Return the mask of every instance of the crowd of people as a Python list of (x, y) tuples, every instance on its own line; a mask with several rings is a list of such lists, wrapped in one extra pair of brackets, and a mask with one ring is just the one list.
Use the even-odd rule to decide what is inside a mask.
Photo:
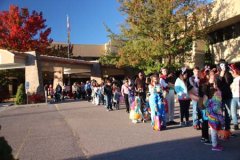
[[(126, 112), (129, 113), (129, 117), (133, 123), (145, 122), (150, 120), (153, 129), (158, 131), (166, 129), (168, 125), (193, 126), (194, 129), (203, 131), (202, 132), (201, 142), (212, 145), (212, 151), (222, 151), (223, 147), (218, 144), (218, 137), (227, 138), (231, 136), (233, 137), (237, 135), (230, 133), (231, 126), (231, 122), (233, 123), (232, 130), (239, 130), (237, 112), (240, 105), (240, 67), (234, 64), (230, 65), (229, 66), (225, 60), (221, 60), (217, 66), (209, 68), (209, 65), (202, 69), (196, 66), (191, 70), (186, 67), (183, 67), (173, 73), (168, 74), (167, 68), (162, 68), (160, 72), (145, 76), (143, 72), (139, 72), (136, 78), (132, 78), (126, 77), (123, 81), (119, 81), (113, 78), (106, 79), (100, 83), (94, 80), (83, 83), (73, 83), (71, 90), (73, 99), (85, 99), (96, 105), (104, 105), (107, 111), (112, 111), (114, 108), (119, 111), (120, 102), (124, 103), (126, 108)], [(180, 122), (174, 121), (175, 99), (175, 95), (176, 95), (180, 108)], [(190, 104), (192, 104), (192, 121), (190, 122), (189, 116)], [(51, 86), (48, 89), (50, 95), (54, 96)], [(64, 92), (65, 89), (55, 89)], [(210, 138), (209, 135), (209, 127), (210, 129)]]

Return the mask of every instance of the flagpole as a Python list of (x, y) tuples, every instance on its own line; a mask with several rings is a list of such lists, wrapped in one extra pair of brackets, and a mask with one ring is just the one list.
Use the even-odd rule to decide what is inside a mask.
[[(67, 36), (68, 50), (68, 60), (70, 57), (70, 24), (69, 17), (67, 14)], [(70, 86), (71, 85), (70, 78), (70, 74), (68, 74), (68, 85)]]
[(70, 24), (69, 17), (67, 14), (67, 35), (69, 36), (67, 36), (68, 50), (68, 58), (70, 58)]

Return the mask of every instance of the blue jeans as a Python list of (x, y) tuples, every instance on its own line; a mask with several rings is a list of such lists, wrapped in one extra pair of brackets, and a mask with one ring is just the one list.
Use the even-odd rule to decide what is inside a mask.
[(240, 106), (240, 102), (239, 97), (234, 97), (233, 99), (232, 97), (231, 104), (231, 115), (233, 122), (234, 125), (238, 125), (237, 114), (237, 110)]
[(106, 105), (107, 109), (112, 109), (112, 95), (106, 95)]
[(105, 107), (106, 109), (108, 105), (107, 96), (107, 95), (104, 95)]
[(192, 103), (192, 110), (193, 108), (192, 115), (193, 123), (194, 127), (196, 125), (198, 125), (198, 120), (199, 122), (198, 117), (198, 111), (197, 106), (198, 108), (198, 102), (193, 100)]
[(222, 102), (222, 108), (225, 114), (225, 130), (230, 130), (230, 122), (231, 122), (230, 118), (231, 112), (230, 111), (231, 103), (231, 99), (223, 99)]

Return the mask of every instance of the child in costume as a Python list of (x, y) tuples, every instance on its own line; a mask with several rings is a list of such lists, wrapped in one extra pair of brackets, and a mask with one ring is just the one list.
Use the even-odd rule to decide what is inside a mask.
[(139, 92), (135, 92), (135, 99), (133, 104), (131, 108), (130, 116), (130, 120), (131, 119), (133, 123), (137, 123), (140, 122), (143, 118), (143, 116), (141, 110), (141, 100), (139, 96)]
[(154, 128), (154, 126), (156, 122), (156, 116), (159, 118), (157, 118), (160, 122), (158, 123), (162, 124), (161, 128), (156, 129), (159, 130), (165, 128), (166, 128), (165, 119), (165, 109), (160, 96), (159, 92), (161, 92), (161, 88), (158, 82), (159, 80), (159, 79), (158, 75), (153, 75), (151, 78), (151, 84), (149, 84), (149, 90), (150, 94), (149, 99), (149, 103), (151, 110), (151, 124)]
[(203, 103), (206, 108), (206, 113), (208, 117), (208, 123), (210, 127), (211, 132), (212, 148), (213, 151), (222, 151), (223, 149), (223, 147), (218, 144), (217, 138), (217, 132), (222, 129), (222, 128), (224, 125), (224, 118), (222, 114), (221, 106), (222, 96), (221, 98), (221, 93), (216, 83), (216, 78), (212, 86), (210, 86), (208, 90), (207, 95), (204, 96)]
[(146, 102), (144, 107), (143, 110), (144, 114), (143, 112), (143, 118), (144, 122), (145, 122), (149, 120), (150, 120), (150, 116), (151, 110), (149, 104), (149, 99), (150, 93), (147, 93), (146, 98)]

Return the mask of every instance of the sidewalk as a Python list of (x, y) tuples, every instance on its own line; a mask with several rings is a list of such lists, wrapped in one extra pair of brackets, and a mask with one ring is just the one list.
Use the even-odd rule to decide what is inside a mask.
[(47, 103), (40, 103), (34, 104), (30, 104), (16, 105), (12, 102), (7, 102), (5, 103), (0, 103), (0, 112), (11, 109), (18, 108), (16, 107), (20, 108), (21, 106), (21, 108), (26, 107), (30, 107), (43, 106), (48, 104), (50, 103), (45, 104)]
[(47, 103), (43, 103), (27, 104), (17, 105), (13, 102), (8, 102), (0, 103), (0, 112), (5, 110), (8, 109), (6, 110), (13, 108), (20, 107), (18, 108), (22, 107), (20, 108), (27, 107), (35, 107), (48, 105), (57, 104), (68, 103), (75, 102), (79, 102), (77, 101), (81, 102), (79, 100), (67, 99), (66, 99), (63, 101), (57, 102), (53, 102), (53, 99), (48, 99), (48, 102)]

